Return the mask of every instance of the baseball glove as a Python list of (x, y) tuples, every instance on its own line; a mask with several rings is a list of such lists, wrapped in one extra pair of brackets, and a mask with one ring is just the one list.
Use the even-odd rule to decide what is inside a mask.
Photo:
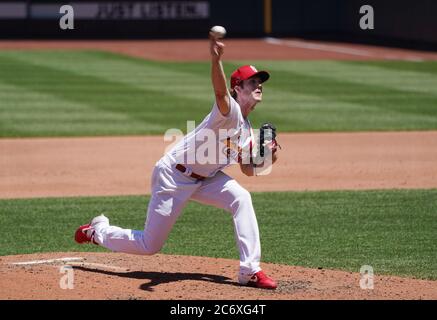
[(259, 154), (262, 159), (269, 152), (276, 153), (278, 146), (281, 150), (281, 146), (278, 143), (276, 137), (277, 135), (276, 128), (273, 124), (269, 123), (265, 123), (260, 127), (259, 142)]

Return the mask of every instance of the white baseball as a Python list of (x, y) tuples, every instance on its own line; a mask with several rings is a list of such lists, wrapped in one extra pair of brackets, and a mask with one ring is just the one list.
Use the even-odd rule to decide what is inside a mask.
[(217, 38), (218, 39), (223, 38), (226, 34), (226, 29), (224, 27), (220, 26), (215, 26), (211, 28), (210, 31), (213, 37)]

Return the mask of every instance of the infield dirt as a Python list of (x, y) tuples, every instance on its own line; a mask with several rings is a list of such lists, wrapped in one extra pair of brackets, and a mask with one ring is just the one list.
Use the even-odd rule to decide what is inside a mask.
[[(437, 299), (436, 282), (387, 276), (375, 276), (373, 280), (373, 289), (362, 289), (360, 285), (361, 274), (342, 271), (306, 268), (271, 264), (262, 264), (263, 269), (278, 280), (278, 289), (273, 291), (240, 286), (236, 279), (238, 264), (233, 260), (225, 259), (170, 255), (139, 256), (109, 253), (51, 253), (4, 257), (0, 257), (0, 287), (9, 289), (0, 291), (0, 299), (89, 299), (93, 300), (108, 299), (130, 300), (135, 299), (180, 299), (187, 300), (210, 299), (247, 300), (344, 299)], [(66, 263), (51, 263), (31, 265), (12, 265), (11, 263), (48, 259), (58, 259), (63, 257), (82, 257), (82, 261)], [(73, 265), (72, 289), (61, 289), (61, 283), (67, 272), (61, 273), (61, 268), (68, 264)]]
[[(282, 148), (279, 152), (279, 159), (268, 176), (246, 177), (239, 170), (237, 165), (225, 170), (250, 191), (342, 190), (428, 188), (437, 188), (437, 132), (433, 131), (421, 132), (342, 133), (279, 134), (278, 138)], [(7, 156), (2, 158), (2, 165), (0, 169), (0, 198), (68, 197), (73, 196), (141, 195), (150, 193), (150, 178), (155, 163), (163, 154), (170, 142), (164, 142), (163, 137), (132, 137), (58, 138), (0, 139), (0, 148)]]

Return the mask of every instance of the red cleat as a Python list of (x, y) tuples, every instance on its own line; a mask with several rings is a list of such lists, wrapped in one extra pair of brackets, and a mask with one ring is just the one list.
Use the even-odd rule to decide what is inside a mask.
[(83, 225), (78, 228), (75, 233), (75, 241), (80, 244), (87, 243), (93, 243), (97, 245), (98, 245), (94, 238), (95, 233), (95, 229), (97, 225), (109, 226), (109, 220), (104, 215), (100, 215), (100, 216), (95, 217), (89, 224)]
[(81, 225), (76, 231), (75, 234), (75, 241), (80, 244), (93, 242), (91, 243), (97, 244), (94, 240), (94, 235), (95, 231), (91, 226), (91, 224)]
[(247, 284), (247, 286), (249, 286), (264, 289), (269, 289), (273, 290), (277, 288), (277, 284), (273, 279), (269, 277), (262, 271), (257, 271), (259, 272), (255, 273)]

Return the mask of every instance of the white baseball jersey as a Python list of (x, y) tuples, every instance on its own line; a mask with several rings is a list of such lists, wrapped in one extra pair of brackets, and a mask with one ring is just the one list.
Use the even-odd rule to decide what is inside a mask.
[(170, 166), (177, 164), (182, 164), (196, 174), (206, 177), (212, 177), (219, 171), (230, 165), (242, 162), (249, 163), (252, 150), (253, 132), (249, 120), (244, 118), (242, 114), (241, 109), (237, 102), (230, 95), (230, 111), (225, 117), (219, 110), (217, 103), (214, 103), (212, 110), (198, 126), (194, 130), (189, 133), (164, 156), (163, 160)]

